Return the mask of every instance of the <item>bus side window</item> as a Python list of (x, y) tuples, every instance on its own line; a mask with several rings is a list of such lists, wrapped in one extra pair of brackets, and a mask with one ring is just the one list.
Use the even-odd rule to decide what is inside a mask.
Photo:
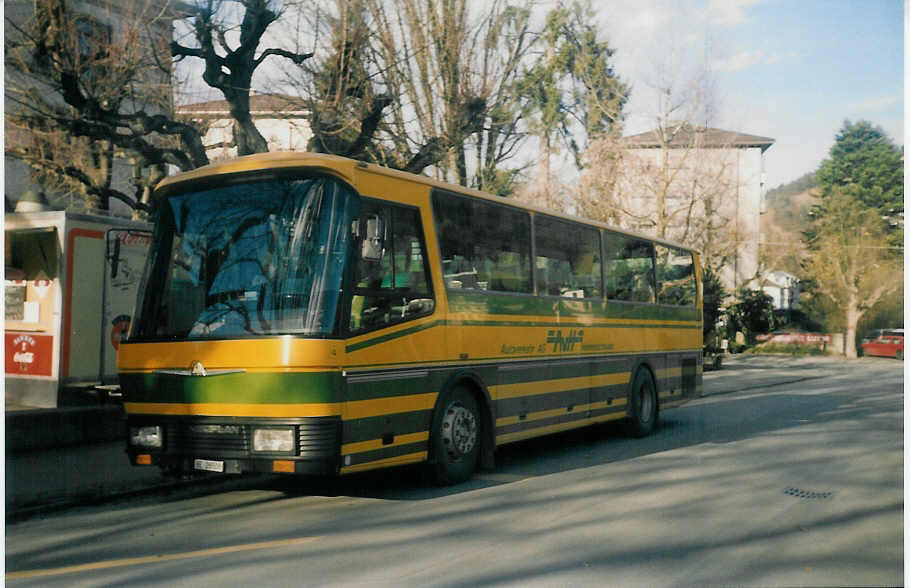
[(361, 207), (359, 241), (367, 234), (365, 223), (380, 220), (385, 229), (380, 246), (375, 244), (365, 248), (358, 242), (355, 247), (356, 258), (354, 284), (348, 329), (352, 332), (376, 329), (431, 313), (435, 306), (429, 282), (426, 256), (419, 213), (416, 209), (382, 204), (365, 199)]
[(620, 234), (605, 232), (605, 264), (607, 283), (607, 297), (614, 300), (652, 303), (656, 302), (654, 279), (653, 248), (652, 243)]
[(538, 214), (535, 218), (536, 262), (536, 275), (539, 295), (575, 298), (601, 298), (600, 242), (599, 233), (596, 229), (555, 219)]
[(658, 295), (658, 301), (663, 304), (682, 306), (696, 306), (696, 287), (693, 262), (691, 253), (678, 249), (656, 244)]
[(453, 194), (438, 191), (433, 193), (433, 206), (443, 263), (444, 278), (448, 289), (481, 290), (521, 293), (532, 293), (531, 266), (530, 215), (526, 212), (506, 206), (480, 200), (474, 200)]

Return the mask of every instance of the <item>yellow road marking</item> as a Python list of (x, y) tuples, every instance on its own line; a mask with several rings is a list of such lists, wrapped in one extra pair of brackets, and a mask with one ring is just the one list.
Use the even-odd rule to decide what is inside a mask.
[(294, 538), (237, 545), (186, 552), (129, 558), (96, 562), (56, 568), (29, 570), (6, 573), (5, 578), (9, 580), (50, 576), (81, 572), (102, 570), (119, 567), (148, 564), (219, 555), (255, 550), (292, 546), (305, 544), (316, 540), (321, 537), (300, 537)]

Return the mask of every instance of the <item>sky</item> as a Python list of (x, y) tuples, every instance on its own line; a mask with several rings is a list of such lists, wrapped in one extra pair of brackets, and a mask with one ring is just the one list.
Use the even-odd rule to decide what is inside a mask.
[(904, 6), (902, 0), (603, 0), (595, 3), (602, 34), (614, 49), (614, 70), (632, 89), (626, 112), (624, 135), (653, 129), (661, 104), (659, 88), (670, 86), (673, 94), (685, 99), (694, 80), (706, 80), (712, 107), (709, 126), (772, 138), (776, 141), (765, 153), (766, 188), (773, 188), (815, 170), (828, 153), (845, 120), (867, 120), (882, 128), (897, 145), (904, 145)]
[[(711, 104), (708, 126), (772, 138), (776, 141), (765, 153), (766, 188), (770, 189), (815, 170), (826, 156), (845, 120), (867, 120), (883, 129), (898, 146), (904, 143), (904, 0), (592, 0), (601, 36), (614, 48), (613, 69), (631, 88), (630, 100), (625, 107), (624, 135), (653, 130), (661, 104), (659, 88), (670, 87), (675, 98), (685, 103), (696, 80), (709, 90), (701, 103)], [(189, 97), (193, 101), (221, 98), (215, 91), (201, 83), (201, 61), (185, 60), (178, 69), (197, 82)], [(280, 23), (292, 28), (277, 35), (284, 48), (309, 50), (311, 41), (295, 39), (293, 23)], [(539, 7), (543, 12), (559, 0), (539, 0)], [(484, 6), (485, 0), (470, 0)]]

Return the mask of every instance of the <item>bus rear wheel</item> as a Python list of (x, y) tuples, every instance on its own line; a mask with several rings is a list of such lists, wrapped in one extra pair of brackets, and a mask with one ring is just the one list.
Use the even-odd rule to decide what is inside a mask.
[(630, 390), (628, 403), (629, 409), (628, 431), (633, 437), (645, 437), (655, 429), (658, 419), (658, 402), (655, 383), (650, 371), (645, 368), (640, 368), (636, 373)]
[(432, 471), (436, 482), (441, 485), (457, 484), (470, 478), (475, 470), (480, 452), (481, 438), (481, 423), (479, 409), (474, 395), (464, 386), (457, 386), (445, 393), (434, 417), (431, 431)]

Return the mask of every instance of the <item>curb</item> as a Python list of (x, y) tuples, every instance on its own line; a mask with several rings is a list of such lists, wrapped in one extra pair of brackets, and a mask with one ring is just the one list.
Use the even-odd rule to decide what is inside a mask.
[(14, 453), (57, 448), (126, 439), (125, 414), (121, 405), (102, 405), (85, 407), (67, 407), (52, 409), (39, 409), (12, 411), (7, 411), (5, 416), (6, 438), (6, 452)]

